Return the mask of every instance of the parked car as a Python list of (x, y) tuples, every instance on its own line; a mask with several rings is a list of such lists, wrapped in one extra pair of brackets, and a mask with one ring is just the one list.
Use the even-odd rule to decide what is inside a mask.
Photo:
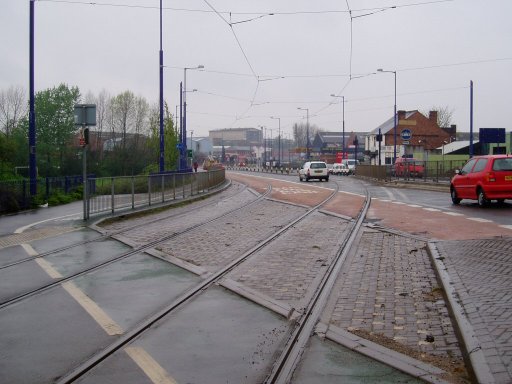
[(299, 177), (300, 181), (308, 181), (311, 179), (316, 179), (328, 181), (329, 179), (329, 175), (326, 163), (322, 161), (307, 161), (299, 170)]
[(349, 171), (348, 175), (349, 174), (355, 174), (356, 166), (359, 165), (359, 161), (354, 159), (347, 159), (342, 161), (342, 164), (345, 164), (347, 167)]
[(333, 166), (331, 173), (334, 175), (347, 175), (351, 172), (350, 171), (347, 165), (342, 163), (335, 163)]
[(487, 204), (492, 200), (496, 200), (500, 203), (503, 203), (505, 199), (512, 199), (512, 155), (487, 155), (474, 157), (465, 164), (462, 169), (456, 171), (456, 175), (452, 178), (450, 187), (451, 197), (453, 204), (459, 204), (462, 199), (466, 199), (477, 200), (479, 205), (483, 206)]
[(423, 162), (417, 159), (411, 158), (397, 158), (393, 167), (393, 175), (399, 177), (418, 177), (420, 178), (424, 176), (424, 166)]

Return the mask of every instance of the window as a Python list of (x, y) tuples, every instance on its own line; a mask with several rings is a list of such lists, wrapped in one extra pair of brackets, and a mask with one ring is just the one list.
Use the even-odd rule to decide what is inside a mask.
[(491, 168), (495, 171), (512, 171), (512, 158), (505, 158), (501, 159), (497, 159), (494, 161), (493, 168)]
[(473, 172), (480, 172), (484, 170), (488, 162), (488, 159), (480, 159), (476, 164), (473, 170)]
[(474, 165), (476, 161), (476, 159), (471, 159), (473, 160), (467, 161), (469, 162), (465, 164), (461, 171), (461, 174), (468, 174), (470, 172)]
[(311, 166), (312, 169), (315, 169), (326, 168), (326, 164), (324, 163), (312, 163)]

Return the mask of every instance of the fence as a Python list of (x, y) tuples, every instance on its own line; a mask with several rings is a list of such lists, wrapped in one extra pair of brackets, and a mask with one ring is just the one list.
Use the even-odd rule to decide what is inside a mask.
[(154, 205), (205, 193), (225, 182), (225, 169), (204, 172), (190, 173), (171, 173), (140, 176), (93, 178), (88, 178), (88, 197), (86, 201), (86, 212), (84, 217), (88, 218), (92, 215), (107, 212), (115, 213), (119, 211)]
[[(31, 208), (33, 199), (30, 194), (30, 180), (26, 179), (20, 179), (22, 180), (0, 181), (0, 214), (8, 213)], [(65, 194), (69, 194), (75, 191), (83, 185), (81, 174), (76, 176), (54, 177), (40, 178), (36, 180), (38, 194), (46, 200), (51, 196), (59, 192)]]
[[(357, 165), (355, 173), (358, 175), (379, 180), (400, 180), (443, 182), (448, 183), (455, 173), (455, 169), (461, 169), (467, 160), (446, 160), (442, 161), (415, 161), (418, 168), (411, 170), (408, 166), (396, 173), (394, 165), (377, 165), (361, 164)], [(294, 168), (278, 167), (269, 167), (247, 166), (243, 167), (233, 166), (227, 168), (233, 170), (242, 170), (254, 172), (276, 173), (281, 174), (298, 175), (298, 169)], [(421, 172), (417, 171), (421, 168)]]

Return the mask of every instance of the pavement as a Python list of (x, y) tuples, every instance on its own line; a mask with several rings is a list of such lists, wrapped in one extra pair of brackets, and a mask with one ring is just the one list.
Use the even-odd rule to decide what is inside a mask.
[[(358, 246), (347, 259), (322, 318), (319, 332), (326, 337), (339, 342), (343, 340), (348, 347), (381, 359), (391, 365), (412, 367), (416, 365), (402, 357), (412, 352), (459, 362), (465, 356), (475, 369), (473, 381), (481, 383), (512, 383), (512, 295), (511, 288), (512, 231), (504, 229), (497, 238), (484, 233), (485, 238), (449, 240), (423, 233), (408, 233), (388, 218), (394, 214), (392, 208), (383, 221), (385, 228), (368, 223), (360, 237)], [(263, 249), (257, 261), (234, 274), (224, 284), (240, 291), (249, 291), (289, 316), (300, 311), (310, 295), (315, 282), (315, 276), (343, 238), (344, 230), (355, 214), (362, 197), (341, 192), (322, 212), (314, 215), (308, 224), (326, 226), (331, 230), (324, 233), (326, 248), (312, 248), (298, 241), (277, 243), (273, 248)], [(232, 222), (197, 232), (196, 241), (179, 238), (157, 250), (164, 257), (180, 261), (180, 265), (199, 274), (207, 274), (228, 262), (250, 243), (266, 236), (305, 208), (274, 203), (260, 205), (239, 219), (243, 226)], [(78, 227), (80, 222), (70, 209), (57, 207), (19, 217), (0, 218), (0, 248), (55, 235)], [(327, 193), (320, 185), (305, 184), (297, 188), (284, 181), (274, 183), (272, 198), (310, 206)], [(179, 230), (175, 221), (160, 221), (158, 225), (144, 226), (144, 216), (129, 221), (131, 226), (137, 221), (141, 227), (120, 239), (135, 247), (161, 237), (163, 233)], [(367, 336), (378, 335), (409, 348), (397, 357), (393, 351), (383, 352), (379, 346), (364, 341)], [(444, 376), (434, 369), (416, 367), (420, 371), (412, 374), (431, 382), (453, 381), (453, 377)], [(184, 221), (180, 221), (179, 226), (187, 226), (216, 213), (202, 211), (201, 217), (191, 215)], [(232, 199), (227, 204), (240, 206), (248, 195), (246, 191)], [(266, 182), (253, 178), (251, 188), (262, 193)], [(36, 221), (40, 223), (15, 234), (15, 229)], [(216, 242), (203, 242), (198, 239), (216, 237)], [(118, 230), (120, 223), (115, 223), (106, 230)], [(304, 256), (300, 266), (296, 262), (296, 255)], [(52, 216), (62, 218), (57, 222), (46, 221)], [(264, 218), (273, 222), (270, 227), (262, 222)], [(338, 234), (338, 238), (328, 236), (330, 232)], [(430, 212), (421, 212), (428, 219)]]

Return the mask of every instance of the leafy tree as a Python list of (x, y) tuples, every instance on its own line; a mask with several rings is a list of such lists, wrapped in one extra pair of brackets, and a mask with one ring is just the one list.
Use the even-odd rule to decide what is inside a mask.
[[(57, 87), (38, 92), (35, 96), (36, 130), (37, 144), (37, 161), (40, 176), (53, 176), (68, 173), (65, 165), (69, 164), (70, 156), (78, 162), (78, 157), (71, 155), (77, 150), (70, 145), (73, 136), (77, 129), (74, 123), (74, 106), (80, 101), (80, 92), (78, 87), (70, 87), (65, 84), (62, 84)], [(27, 131), (29, 125), (26, 123)]]
[[(179, 153), (176, 147), (178, 143), (178, 136), (174, 124), (172, 116), (169, 111), (167, 103), (165, 103), (164, 118), (164, 170), (173, 170), (177, 169), (177, 165)], [(151, 167), (150, 171), (155, 172), (159, 171), (160, 147), (160, 138), (159, 107), (155, 105), (151, 110), (149, 122), (151, 134), (148, 144), (151, 153), (151, 157), (154, 163)]]

